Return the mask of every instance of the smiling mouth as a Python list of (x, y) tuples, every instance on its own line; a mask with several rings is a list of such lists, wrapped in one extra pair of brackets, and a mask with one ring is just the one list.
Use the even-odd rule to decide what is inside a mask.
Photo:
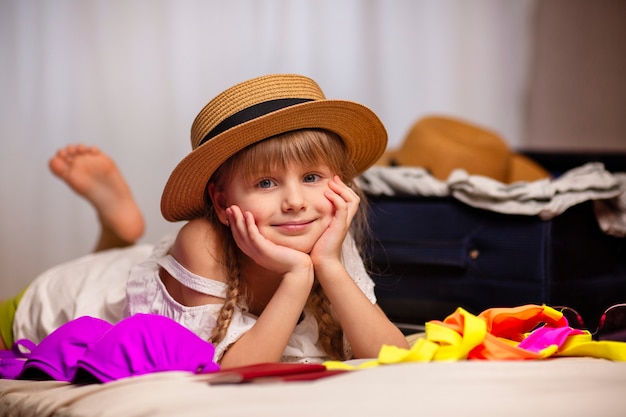
[(311, 220), (306, 220), (304, 221), (288, 222), (284, 223), (276, 224), (273, 226), (275, 227), (286, 230), (296, 231), (301, 230), (307, 227), (313, 223), (315, 221)]

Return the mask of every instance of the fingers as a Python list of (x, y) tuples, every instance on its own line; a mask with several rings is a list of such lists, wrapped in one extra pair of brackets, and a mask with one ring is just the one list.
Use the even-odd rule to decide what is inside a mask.
[(249, 256), (256, 259), (261, 256), (269, 256), (269, 251), (276, 246), (265, 238), (258, 229), (253, 214), (249, 212), (243, 212), (238, 206), (234, 205), (227, 208), (226, 212), (231, 231), (238, 246)]
[(342, 180), (336, 175), (332, 180), (328, 182), (329, 187), (332, 192), (327, 192), (326, 196), (333, 204), (340, 215), (345, 215), (345, 218), (349, 224), (356, 213), (356, 212), (360, 203), (360, 198), (357, 193), (341, 181)]
[(316, 243), (311, 253), (314, 264), (327, 261), (329, 259), (338, 259), (341, 251), (341, 247), (352, 221), (357, 211), (360, 201), (360, 197), (352, 189), (342, 182), (337, 175), (327, 184), (329, 188), (325, 193), (326, 198), (333, 204), (335, 211), (330, 223), (327, 229)]
[(226, 212), (227, 216), (227, 220), (230, 226), (233, 235), (238, 245), (243, 249), (249, 249), (254, 241), (261, 237), (253, 217), (252, 213), (243, 213), (241, 209), (238, 206), (234, 205), (227, 208)]

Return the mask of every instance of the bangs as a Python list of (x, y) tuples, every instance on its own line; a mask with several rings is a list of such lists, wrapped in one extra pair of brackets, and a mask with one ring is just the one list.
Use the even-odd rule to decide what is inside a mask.
[(343, 141), (334, 133), (321, 130), (307, 130), (289, 132), (266, 139), (240, 151), (219, 168), (225, 167), (227, 172), (239, 172), (248, 180), (267, 172), (274, 170), (286, 169), (288, 165), (293, 164), (304, 167), (311, 167), (326, 166), (332, 171), (343, 179), (352, 178), (354, 170), (349, 162)]

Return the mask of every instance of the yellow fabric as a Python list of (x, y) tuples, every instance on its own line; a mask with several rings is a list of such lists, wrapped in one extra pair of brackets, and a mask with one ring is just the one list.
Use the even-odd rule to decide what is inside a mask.
[(579, 335), (571, 336), (565, 343), (560, 352), (558, 352), (558, 356), (579, 357), (591, 357), (608, 359), (616, 361), (626, 361), (626, 343), (614, 341), (593, 341), (591, 335), (587, 332), (583, 335)]
[[(486, 310), (477, 318), (485, 321), (486, 331), (479, 333), (482, 337), (466, 356), (459, 359), (509, 360), (532, 359), (540, 358), (537, 353), (518, 348), (516, 343), (509, 343), (520, 341), (523, 337), (517, 333), (528, 326), (519, 323), (519, 316), (531, 319), (536, 323), (544, 308), (533, 304), (509, 309), (492, 309)], [(465, 322), (474, 316), (460, 308), (445, 319), (441, 325), (449, 327), (465, 337), (473, 337), (467, 332), (472, 332), (472, 327), (468, 327)]]
[(26, 289), (25, 287), (16, 297), (0, 302), (0, 335), (2, 338), (6, 347), (10, 348), (14, 342), (13, 327), (14, 316), (19, 303)]
[(466, 359), (471, 351), (484, 341), (487, 333), (487, 325), (486, 321), (469, 313), (463, 309), (458, 309), (457, 311), (462, 319), (462, 324), (463, 328), (460, 334), (461, 338), (451, 342), (451, 338), (447, 335), (442, 338), (445, 329), (447, 333), (456, 331), (451, 328), (445, 327), (445, 323), (441, 325), (431, 322), (429, 339), (440, 345), (435, 354), (434, 360), (459, 360)]
[[(431, 321), (426, 324), (425, 338), (417, 339), (409, 349), (385, 345), (381, 349), (377, 358), (357, 365), (353, 365), (338, 361), (325, 362), (326, 368), (349, 370), (365, 369), (370, 367), (408, 362), (455, 361), (467, 359), (484, 360), (534, 360), (562, 356), (580, 356), (602, 358), (617, 361), (626, 361), (626, 342), (594, 341), (589, 331), (581, 332), (568, 327), (562, 313), (548, 306), (526, 305), (521, 307), (489, 309), (476, 316), (460, 308), (442, 322), (438, 321)], [(564, 330), (567, 337), (564, 342), (556, 342), (554, 338), (549, 338), (547, 346), (537, 351), (528, 350), (519, 346), (521, 341), (543, 326), (550, 332)]]

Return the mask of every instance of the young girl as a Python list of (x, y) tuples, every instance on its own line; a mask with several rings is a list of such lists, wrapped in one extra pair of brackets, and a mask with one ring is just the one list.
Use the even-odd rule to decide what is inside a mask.
[[(216, 360), (224, 367), (275, 361), (317, 361), (377, 356), (382, 343), (407, 347), (405, 338), (375, 303), (372, 281), (367, 274), (356, 246), (365, 226), (360, 194), (352, 180), (377, 160), (386, 147), (386, 132), (377, 117), (368, 109), (354, 102), (326, 99), (314, 81), (297, 75), (270, 75), (241, 83), (223, 92), (205, 106), (192, 125), (192, 152), (177, 165), (164, 189), (161, 207), (164, 217), (171, 221), (188, 220), (176, 236), (168, 236), (155, 246), (148, 258), (129, 268), (124, 314), (153, 313), (170, 317), (216, 345)], [(40, 278), (27, 289), (17, 309), (14, 332), (32, 326), (19, 323), (27, 304), (32, 307)], [(115, 232), (116, 215), (106, 216), (99, 212), (102, 222)], [(133, 250), (131, 263), (145, 254), (143, 249), (114, 250), (115, 255)], [(101, 270), (95, 277), (83, 281), (106, 281)], [(64, 272), (42, 281), (56, 281)], [(111, 232), (123, 242), (130, 239)], [(116, 263), (107, 259), (107, 268)]]

